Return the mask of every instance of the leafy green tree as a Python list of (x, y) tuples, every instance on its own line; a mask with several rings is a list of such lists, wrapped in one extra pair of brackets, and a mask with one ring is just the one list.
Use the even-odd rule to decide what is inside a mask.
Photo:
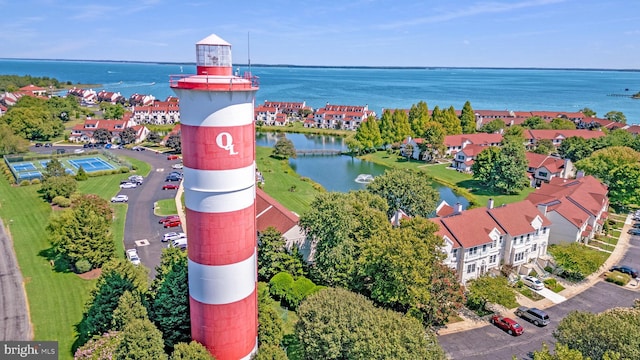
[(88, 175), (86, 171), (84, 170), (83, 166), (80, 166), (74, 178), (77, 181), (84, 181), (88, 180)]
[(503, 276), (492, 277), (492, 276), (485, 275), (467, 282), (467, 306), (474, 310), (486, 310), (487, 303), (492, 303), (501, 305), (507, 308), (514, 308), (518, 306), (515, 291), (508, 284), (507, 278)]
[(111, 141), (111, 134), (107, 129), (103, 128), (99, 128), (95, 130), (93, 134), (93, 138), (99, 143), (107, 143)]
[(85, 344), (92, 336), (104, 334), (111, 329), (113, 322), (113, 312), (118, 307), (120, 298), (126, 291), (144, 293), (147, 289), (148, 284), (147, 279), (148, 274), (143, 267), (137, 267), (127, 260), (121, 259), (114, 259), (103, 266), (102, 273), (98, 279), (95, 287), (90, 294), (90, 299), (87, 303), (86, 308), (81, 321), (77, 326), (78, 338), (73, 346), (77, 347)]
[(43, 197), (46, 201), (51, 202), (55, 197), (60, 196), (67, 198), (77, 191), (77, 181), (71, 176), (57, 176), (55, 177), (45, 178), (42, 183), (40, 191)]
[(523, 122), (521, 126), (524, 128), (531, 129), (549, 129), (552, 127), (544, 121), (541, 117), (537, 116), (533, 116), (528, 118)]
[(277, 158), (281, 159), (296, 158), (296, 151), (293, 142), (285, 137), (286, 136), (281, 136), (277, 141), (274, 147), (272, 155)]
[(353, 154), (359, 155), (361, 152), (365, 150), (365, 145), (364, 145), (360, 142), (357, 140), (355, 135), (353, 135), (346, 138), (345, 143), (351, 155), (353, 156)]
[(549, 348), (546, 343), (543, 343), (542, 349), (533, 352), (533, 359), (536, 360), (585, 360), (584, 356), (577, 350), (571, 349), (565, 345), (559, 344), (555, 344), (555, 353), (553, 354), (551, 353)]
[[(120, 139), (121, 143), (126, 144), (130, 144), (135, 143), (137, 135), (136, 131), (131, 127), (128, 127), (123, 130), (120, 136)], [(156, 132), (152, 132), (147, 136), (147, 140), (149, 141), (158, 143), (161, 139), (157, 133)]]
[[(127, 144), (135, 142), (135, 134), (136, 136), (135, 130), (132, 129), (134, 128), (128, 128), (124, 130), (123, 131), (121, 137), (121, 142), (125, 144)], [(162, 138), (158, 132), (154, 131), (150, 131), (148, 135), (147, 136), (146, 140), (153, 143), (160, 143), (162, 139)]]
[(457, 278), (456, 272), (452, 269), (440, 261), (432, 263), (432, 270), (430, 276), (430, 300), (420, 308), (423, 316), (422, 320), (424, 324), (441, 325), (446, 323), (449, 319), (451, 315), (453, 315), (462, 308), (465, 302), (464, 290)]
[(606, 113), (604, 117), (609, 120), (612, 121), (620, 123), (625, 124), (627, 120), (625, 115), (622, 112), (618, 111), (610, 111)]
[(419, 101), (418, 103), (411, 106), (408, 116), (408, 120), (414, 135), (417, 137), (422, 137), (426, 128), (427, 124), (430, 120), (430, 117), (428, 108), (427, 103), (423, 101)]
[(411, 161), (410, 160), (413, 155), (414, 151), (414, 145), (410, 143), (405, 143), (402, 151), (403, 155), (407, 158), (407, 161)]
[(483, 124), (479, 130), (479, 132), (490, 133), (496, 133), (506, 128), (505, 122), (501, 119), (494, 119), (489, 122), (485, 124)]
[(284, 305), (293, 310), (296, 309), (300, 302), (310, 295), (322, 289), (324, 287), (318, 286), (304, 276), (300, 276), (294, 280), (290, 273), (282, 272), (273, 276), (269, 283), (270, 289), (270, 293), (276, 297)]
[(362, 123), (356, 132), (355, 138), (359, 143), (365, 151), (373, 151), (382, 145), (382, 139), (379, 128), (377, 120), (374, 116), (370, 116), (367, 120)]
[(524, 142), (524, 128), (521, 126), (517, 125), (513, 125), (513, 126), (508, 127), (504, 133), (502, 143), (504, 144), (511, 141), (515, 141), (521, 144), (525, 143)]
[(561, 130), (571, 130), (576, 129), (576, 126), (574, 122), (570, 120), (561, 118), (554, 118), (550, 123), (552, 129)]
[(445, 355), (433, 334), (425, 330), (417, 319), (388, 310), (379, 309), (363, 296), (340, 289), (329, 288), (311, 296), (301, 304), (297, 311), (299, 318), (296, 328), (296, 334), (304, 349), (306, 359), (421, 359), (425, 360), (438, 359), (445, 359)]
[(441, 123), (447, 134), (447, 135), (451, 135), (462, 134), (462, 128), (460, 120), (456, 114), (455, 110), (452, 106), (445, 110), (442, 114), (441, 119)]
[(206, 347), (196, 341), (192, 341), (189, 343), (179, 343), (175, 345), (174, 350), (170, 358), (172, 360), (216, 360), (209, 352)]
[(111, 104), (107, 102), (101, 102), (99, 107), (103, 112), (103, 119), (113, 119), (115, 120), (123, 118), (125, 110), (123, 106), (119, 104)]
[(122, 332), (122, 339), (114, 354), (115, 359), (120, 360), (141, 360), (156, 359), (158, 360), (167, 359), (164, 349), (161, 331), (156, 328), (155, 325), (148, 320), (142, 320), (136, 319), (127, 325)]
[(286, 240), (278, 230), (273, 227), (269, 227), (264, 231), (259, 234), (258, 251), (258, 276), (260, 280), (266, 281), (270, 280), (272, 276), (280, 272), (285, 271), (296, 277), (304, 275), (303, 264), (303, 260), (290, 252), (286, 247)]
[(79, 104), (78, 99), (72, 96), (60, 97), (54, 96), (45, 101), (45, 105), (52, 113), (56, 117), (65, 122), (69, 121), (72, 114), (79, 110)]
[(475, 113), (473, 110), (469, 101), (466, 101), (462, 109), (460, 117), (460, 121), (462, 129), (462, 133), (466, 134), (475, 133), (476, 131), (476, 122)]
[(640, 310), (630, 308), (614, 308), (598, 314), (587, 312), (573, 311), (561, 320), (553, 334), (558, 343), (566, 346), (570, 349), (579, 351), (585, 358), (602, 359), (606, 356), (617, 356), (621, 359), (640, 359)]
[(119, 299), (117, 308), (113, 312), (111, 329), (114, 330), (119, 331), (123, 330), (126, 325), (137, 319), (140, 320), (148, 319), (148, 313), (146, 308), (143, 304), (141, 294), (129, 291), (125, 291)]
[(593, 150), (589, 142), (585, 138), (575, 136), (564, 139), (558, 148), (559, 154), (564, 158), (568, 158), (574, 163), (580, 160), (589, 156), (593, 151)]
[(536, 153), (541, 154), (548, 155), (556, 151), (556, 149), (551, 139), (542, 139), (537, 142), (536, 147), (533, 152)]
[(380, 132), (382, 140), (382, 144), (385, 148), (389, 145), (395, 142), (397, 130), (396, 129), (396, 125), (393, 120), (393, 115), (390, 109), (385, 109), (381, 117), (379, 125)]
[(591, 109), (587, 107), (585, 107), (580, 110), (579, 111), (583, 113), (586, 117), (594, 117), (596, 116), (596, 112)]
[(166, 146), (173, 149), (176, 152), (180, 153), (181, 151), (181, 136), (178, 134), (174, 134), (169, 136), (166, 142)]
[(389, 169), (382, 175), (375, 177), (374, 181), (367, 185), (367, 191), (368, 191), (385, 199), (388, 205), (387, 218), (390, 218), (397, 210), (401, 209), (410, 216), (417, 216), (428, 217), (435, 209), (436, 203), (439, 198), (437, 191), (430, 186), (428, 179), (417, 172), (406, 169)]
[(446, 131), (445, 130), (440, 123), (434, 122), (428, 122), (425, 126), (423, 133), (423, 146), (425, 147), (420, 150), (423, 151), (427, 151), (434, 159), (438, 153), (441, 157), (445, 151), (444, 139), (446, 135)]
[(526, 157), (523, 142), (511, 141), (503, 145), (500, 151), (500, 155), (494, 164), (489, 185), (493, 188), (505, 194), (515, 194), (528, 186), (527, 173), (528, 163)]
[(355, 272), (356, 260), (359, 256), (361, 244), (376, 233), (391, 225), (386, 215), (387, 207), (386, 200), (365, 191), (353, 191), (348, 193), (320, 193), (311, 204), (311, 209), (300, 217), (299, 224), (309, 239), (313, 239), (315, 246), (314, 264), (311, 268), (311, 273), (315, 282), (326, 285), (337, 285), (345, 287), (351, 283)]
[(24, 153), (28, 151), (29, 144), (26, 140), (19, 136), (15, 134), (12, 128), (8, 125), (4, 123), (0, 123), (0, 156), (5, 155), (11, 154)]
[(628, 131), (624, 129), (614, 129), (605, 136), (600, 138), (594, 138), (589, 140), (595, 142), (601, 143), (597, 145), (593, 145), (594, 149), (598, 149), (606, 147), (619, 146), (626, 146), (631, 147), (636, 139), (636, 137)]
[(494, 165), (501, 154), (500, 147), (490, 146), (481, 151), (476, 157), (471, 167), (473, 174), (473, 178), (480, 181), (486, 185), (488, 185), (491, 179), (492, 174)]
[(93, 194), (81, 196), (73, 202), (71, 209), (66, 210), (59, 214), (52, 217), (47, 227), (50, 242), (53, 246), (54, 252), (71, 263), (84, 259), (88, 260), (93, 267), (99, 267), (107, 261), (113, 258), (115, 254), (115, 245), (113, 241), (111, 231), (112, 211), (105, 200)]
[(393, 113), (392, 120), (395, 126), (395, 133), (394, 142), (401, 142), (405, 139), (410, 136), (414, 136), (413, 132), (409, 123), (408, 116), (405, 111), (400, 109), (396, 109)]
[(260, 346), (257, 353), (253, 359), (254, 360), (288, 360), (288, 357), (284, 349), (280, 347), (275, 345), (266, 344)]
[(172, 348), (176, 343), (183, 342), (188, 342), (191, 338), (189, 293), (187, 274), (187, 260), (186, 256), (174, 258), (171, 252), (168, 256), (178, 261), (173, 262), (167, 271), (162, 273), (162, 278), (155, 285), (158, 287), (150, 294), (152, 298), (150, 302), (151, 307), (150, 312), (150, 318), (162, 333), (164, 339), (164, 343), (168, 348)]
[[(1, 119), (12, 128), (15, 134), (29, 140), (48, 140), (61, 134), (64, 130), (64, 126), (62, 122), (59, 118), (55, 118), (41, 103), (39, 106), (30, 107), (22, 106), (15, 106), (9, 109), (5, 115)], [(19, 100), (19, 104), (22, 100), (24, 97)]]
[(56, 158), (52, 158), (51, 160), (47, 162), (46, 166), (43, 172), (43, 177), (45, 180), (50, 177), (58, 177), (65, 176), (66, 172), (65, 168), (60, 161)]
[(276, 302), (270, 297), (269, 292), (268, 285), (259, 281), (258, 286), (258, 336), (259, 346), (270, 345), (280, 346), (284, 337), (284, 325), (282, 320), (278, 313), (274, 308)]

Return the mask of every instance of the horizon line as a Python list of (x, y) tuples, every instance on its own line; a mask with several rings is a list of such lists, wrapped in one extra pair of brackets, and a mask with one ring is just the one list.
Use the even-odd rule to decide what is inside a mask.
[[(498, 66), (494, 67), (486, 66), (392, 66), (346, 65), (306, 65), (284, 64), (251, 64), (252, 67), (282, 67), (305, 68), (327, 68), (350, 69), (423, 69), (427, 70), (448, 69), (502, 69), (525, 70), (570, 70), (593, 71), (640, 71), (640, 68), (636, 69), (628, 68), (595, 68), (587, 67), (583, 68), (577, 67), (573, 68), (569, 67), (508, 67)], [(196, 62), (149, 61), (127, 60), (94, 60), (86, 59), (82, 60), (74, 59), (63, 59), (47, 58), (43, 59), (35, 58), (10, 58), (0, 57), (0, 60), (12, 60), (43, 61), (78, 62), (126, 63), (152, 64), (167, 65), (186, 65), (195, 66)], [(247, 64), (233, 64), (233, 66), (250, 66)]]

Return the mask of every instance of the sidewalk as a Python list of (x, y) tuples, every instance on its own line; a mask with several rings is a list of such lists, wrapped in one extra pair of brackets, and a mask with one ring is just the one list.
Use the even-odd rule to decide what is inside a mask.
[[(631, 228), (632, 220), (632, 215), (628, 214), (626, 219), (619, 239), (614, 250), (598, 271), (590, 275), (584, 280), (579, 283), (566, 285), (563, 281), (564, 290), (558, 293), (568, 299), (584, 291), (603, 279), (602, 275), (612, 266), (618, 263), (622, 258), (626, 252), (629, 246), (630, 235), (626, 232)], [(444, 335), (477, 328), (489, 325), (489, 321), (472, 319), (461, 314), (457, 314), (464, 320), (458, 322), (447, 324), (445, 328), (437, 330), (437, 335)], [(518, 295), (517, 302), (523, 306), (532, 307), (536, 307), (542, 309), (555, 305), (552, 301), (546, 298), (536, 301), (534, 301), (524, 296)], [(513, 308), (503, 315), (516, 318)], [(637, 290), (639, 286), (634, 286), (635, 282), (631, 281), (627, 288)]]
[(184, 189), (183, 185), (184, 179), (180, 182), (180, 183), (179, 187), (176, 193), (175, 198), (176, 206), (178, 215), (181, 221), (182, 226), (182, 230), (188, 237), (187, 230), (186, 221), (186, 217), (181, 200)]

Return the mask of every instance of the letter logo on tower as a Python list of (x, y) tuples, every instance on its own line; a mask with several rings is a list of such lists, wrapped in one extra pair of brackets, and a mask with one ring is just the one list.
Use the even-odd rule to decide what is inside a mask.
[(236, 155), (239, 153), (234, 151), (234, 149), (233, 138), (231, 134), (227, 132), (221, 132), (216, 138), (216, 142), (217, 146), (227, 151), (229, 151), (230, 155)]

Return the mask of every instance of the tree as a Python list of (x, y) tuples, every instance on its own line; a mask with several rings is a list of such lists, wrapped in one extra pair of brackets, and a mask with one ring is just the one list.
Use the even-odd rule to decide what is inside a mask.
[[(29, 140), (48, 140), (61, 134), (64, 130), (64, 126), (62, 122), (59, 118), (55, 118), (42, 104), (31, 107), (25, 106), (15, 106), (9, 109), (3, 117), (3, 122), (7, 123), (13, 130), (15, 134)], [(25, 101), (21, 100), (29, 97), (23, 97), (17, 103), (21, 103)]]
[(381, 117), (379, 125), (380, 132), (382, 140), (382, 144), (385, 148), (389, 145), (394, 143), (396, 138), (396, 125), (394, 124), (393, 117), (391, 110), (385, 108)]
[(532, 152), (540, 154), (548, 155), (556, 151), (556, 149), (551, 139), (542, 139), (537, 142), (535, 150)]
[(272, 276), (280, 272), (285, 271), (297, 277), (298, 276), (304, 275), (302, 259), (293, 255), (286, 247), (286, 240), (278, 230), (273, 227), (269, 227), (264, 231), (259, 234), (258, 249), (258, 276), (260, 280), (265, 281), (270, 280)]
[(460, 121), (462, 129), (462, 133), (467, 134), (476, 132), (476, 122), (475, 113), (473, 110), (469, 101), (466, 101), (462, 109), (460, 117)]
[(162, 333), (164, 340), (164, 344), (169, 348), (180, 342), (188, 342), (191, 338), (190, 315), (189, 293), (187, 275), (187, 260), (186, 256), (179, 257), (174, 256), (172, 252), (163, 252), (163, 257), (168, 256), (170, 260), (163, 262), (170, 267), (157, 275), (163, 276), (154, 283), (156, 287), (151, 294), (150, 305), (150, 318)]
[(80, 197), (72, 203), (71, 209), (66, 210), (59, 214), (52, 217), (47, 227), (50, 242), (53, 246), (54, 252), (61, 258), (73, 264), (82, 259), (86, 259), (96, 269), (115, 256), (115, 245), (113, 241), (111, 231), (112, 211), (107, 201), (93, 194), (89, 194)]
[(609, 120), (612, 121), (620, 123), (625, 124), (627, 120), (625, 115), (622, 112), (618, 111), (610, 111), (606, 113), (604, 117)]
[(585, 107), (580, 110), (586, 117), (594, 117), (596, 116), (596, 112), (591, 109), (587, 107)]
[(413, 132), (409, 123), (408, 116), (405, 111), (400, 109), (396, 109), (393, 113), (392, 120), (394, 124), (395, 128), (395, 133), (394, 142), (401, 142), (405, 139), (410, 136), (414, 136)]
[(403, 151), (402, 149), (403, 154), (407, 159), (407, 161), (411, 161), (410, 160), (413, 155), (414, 151), (414, 145), (410, 143), (407, 142), (404, 146)]
[(66, 170), (60, 161), (56, 158), (52, 158), (51, 160), (47, 162), (45, 169), (43, 172), (43, 179), (45, 180), (51, 177), (61, 177), (66, 175)]
[(523, 143), (519, 141), (510, 141), (503, 145), (500, 151), (500, 155), (494, 164), (489, 184), (493, 188), (505, 194), (514, 194), (522, 190), (528, 185), (527, 174), (528, 163), (527, 161)]
[(585, 139), (581, 137), (574, 136), (565, 139), (560, 145), (558, 149), (559, 154), (564, 158), (568, 158), (574, 163), (580, 160), (589, 156), (593, 151), (589, 142)]
[(349, 136), (345, 141), (345, 143), (351, 155), (353, 156), (353, 154), (359, 155), (364, 149), (365, 151), (365, 146), (356, 139), (355, 136)]
[(462, 133), (462, 128), (460, 119), (456, 116), (455, 110), (452, 106), (445, 110), (439, 118), (442, 120), (440, 122), (445, 130), (447, 135), (454, 135)]
[(196, 341), (192, 341), (189, 343), (179, 343), (175, 345), (174, 350), (170, 358), (172, 360), (215, 360), (215, 359), (204, 346)]
[(299, 224), (308, 238), (312, 240), (315, 246), (314, 262), (311, 271), (312, 278), (317, 283), (328, 285), (336, 285), (347, 287), (353, 280), (356, 268), (355, 262), (359, 255), (361, 243), (367, 240), (374, 234), (386, 228), (391, 226), (386, 215), (387, 207), (386, 200), (365, 191), (353, 191), (348, 193), (320, 193), (312, 202), (311, 209), (300, 217)]
[(591, 141), (600, 143), (592, 146), (595, 150), (606, 147), (619, 146), (626, 146), (631, 147), (638, 138), (628, 131), (624, 129), (614, 129), (607, 134), (603, 137), (590, 139)]
[(576, 126), (574, 122), (570, 120), (561, 118), (554, 118), (550, 123), (552, 129), (561, 130), (571, 130), (576, 129)]
[(427, 103), (423, 101), (419, 101), (418, 103), (411, 106), (408, 116), (408, 120), (414, 135), (417, 137), (422, 137), (426, 128), (427, 124), (430, 120), (430, 118)]
[(103, 111), (103, 115), (104, 119), (113, 119), (115, 120), (123, 118), (125, 110), (123, 106), (119, 104), (111, 104), (107, 102), (100, 102), (99, 108)]
[(19, 136), (15, 134), (12, 128), (8, 125), (4, 123), (0, 123), (0, 156), (4, 155), (20, 153), (24, 153), (28, 151), (29, 144), (26, 140)]
[[(137, 133), (136, 132), (132, 127), (128, 127), (123, 130), (120, 136), (120, 141), (124, 144), (128, 144), (135, 143), (137, 137)], [(161, 139), (157, 133), (156, 132), (152, 132), (147, 136), (147, 140), (154, 142), (159, 142)]]
[(181, 136), (178, 134), (174, 134), (169, 136), (166, 142), (166, 146), (173, 149), (176, 152), (180, 153), (181, 151)]
[(383, 175), (378, 176), (366, 186), (368, 191), (385, 199), (388, 205), (387, 218), (390, 218), (397, 210), (401, 209), (410, 216), (417, 216), (428, 217), (435, 209), (439, 195), (435, 189), (431, 187), (428, 179), (419, 173), (406, 169), (391, 169), (386, 171)]
[(450, 317), (460, 310), (463, 306), (465, 302), (464, 290), (457, 278), (457, 272), (439, 261), (432, 264), (432, 268), (430, 282), (430, 300), (421, 308), (423, 316), (422, 320), (424, 324), (441, 325), (446, 323)]
[(471, 167), (473, 174), (473, 178), (485, 184), (489, 183), (493, 169), (494, 164), (500, 156), (500, 147), (490, 146), (481, 151), (476, 157), (474, 162)]
[(374, 116), (370, 116), (369, 118), (362, 123), (356, 132), (355, 138), (364, 150), (367, 151), (374, 150), (382, 145), (382, 139), (379, 128), (377, 120)]
[(585, 360), (584, 356), (577, 350), (571, 349), (567, 346), (560, 344), (555, 344), (555, 353), (551, 354), (550, 350), (547, 344), (543, 343), (542, 349), (533, 352), (533, 359), (536, 360)]
[(524, 128), (531, 129), (549, 129), (552, 127), (551, 126), (538, 116), (533, 116), (528, 118), (523, 122), (521, 126)]
[(571, 349), (579, 351), (585, 358), (602, 359), (608, 356), (617, 356), (621, 359), (636, 359), (640, 358), (640, 311), (632, 308), (613, 308), (598, 314), (578, 311), (573, 311), (561, 320), (553, 335), (559, 344), (564, 345)]
[(100, 336), (96, 336), (75, 351), (74, 360), (109, 360), (113, 359), (113, 354), (122, 340), (122, 332), (110, 331)]
[(85, 181), (88, 179), (88, 175), (86, 171), (84, 170), (83, 166), (80, 166), (74, 178), (77, 181)]
[(267, 345), (261, 345), (258, 349), (258, 351), (253, 360), (287, 360), (289, 359), (285, 350), (278, 346), (266, 344)]
[(138, 292), (125, 291), (119, 299), (117, 308), (113, 312), (111, 329), (114, 330), (119, 331), (123, 330), (125, 326), (135, 320), (141, 320), (148, 319), (148, 314), (147, 310), (143, 304), (141, 294), (137, 293)]
[[(134, 128), (128, 128), (122, 131), (121, 140), (124, 144), (132, 143), (135, 142), (135, 130), (132, 129)], [(151, 131), (147, 136), (146, 140), (150, 142), (157, 143), (161, 143), (159, 142), (163, 139), (162, 138), (156, 131)]]
[(492, 303), (501, 305), (507, 308), (513, 308), (518, 306), (515, 291), (508, 284), (507, 278), (503, 276), (492, 277), (492, 276), (485, 275), (472, 280), (467, 283), (467, 306), (474, 310), (486, 310), (487, 303)]
[(71, 176), (56, 176), (54, 177), (49, 177), (44, 179), (42, 183), (40, 191), (43, 197), (46, 201), (51, 202), (54, 198), (58, 196), (62, 196), (68, 199), (77, 189), (77, 181)]
[(340, 289), (327, 288), (311, 296), (301, 304), (297, 311), (299, 319), (295, 329), (298, 338), (303, 347), (307, 359), (421, 359), (425, 360), (438, 359), (445, 359), (445, 355), (432, 333), (426, 332), (418, 320), (392, 311), (377, 308), (365, 297)]
[(293, 142), (284, 136), (279, 137), (279, 138), (274, 146), (273, 153), (272, 153), (274, 157), (281, 159), (296, 158), (296, 151)]
[(433, 158), (438, 154), (443, 155), (445, 151), (444, 139), (446, 135), (446, 131), (441, 124), (432, 121), (425, 124), (425, 127), (423, 133), (423, 143), (424, 149), (420, 149), (423, 151), (426, 151), (430, 153)]
[(142, 320), (136, 319), (127, 325), (122, 332), (122, 339), (114, 354), (115, 359), (120, 360), (141, 360), (156, 359), (158, 360), (167, 359), (167, 355), (165, 354), (162, 339), (162, 333), (148, 320)]
[(113, 312), (118, 307), (120, 298), (126, 291), (144, 293), (147, 289), (147, 273), (142, 267), (137, 267), (127, 260), (121, 259), (115, 259), (104, 265), (102, 273), (97, 281), (95, 287), (90, 294), (90, 299), (87, 303), (86, 309), (80, 322), (76, 328), (78, 334), (78, 338), (74, 346), (80, 346), (84, 344), (93, 336), (103, 334), (107, 332), (111, 329), (113, 322)]
[(93, 134), (93, 138), (99, 143), (107, 143), (111, 141), (111, 134), (107, 129), (103, 128), (99, 128), (95, 130)]
[(506, 128), (505, 122), (501, 119), (494, 119), (489, 122), (485, 124), (483, 124), (479, 130), (479, 132), (490, 133), (497, 133)]
[(268, 285), (259, 281), (258, 286), (258, 336), (259, 346), (270, 345), (280, 346), (281, 343), (284, 337), (284, 325), (282, 320), (278, 313), (274, 308), (275, 301), (270, 297), (269, 292)]

